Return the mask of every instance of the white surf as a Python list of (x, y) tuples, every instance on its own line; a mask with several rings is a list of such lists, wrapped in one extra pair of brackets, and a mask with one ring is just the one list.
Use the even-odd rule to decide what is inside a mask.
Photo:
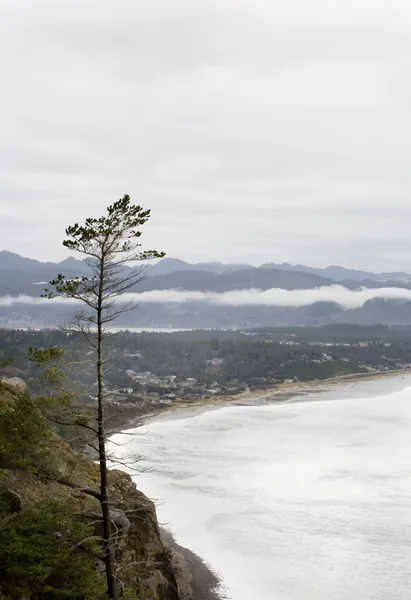
[(179, 420), (155, 422), (138, 430), (133, 437), (118, 435), (115, 440), (128, 443), (117, 452), (142, 454), (147, 458), (141, 463), (151, 471), (134, 476), (139, 489), (156, 500), (160, 522), (174, 534), (178, 542), (198, 554), (221, 576), (226, 597), (235, 600), (408, 600), (411, 596), (411, 387), (384, 396), (251, 407), (230, 407)]

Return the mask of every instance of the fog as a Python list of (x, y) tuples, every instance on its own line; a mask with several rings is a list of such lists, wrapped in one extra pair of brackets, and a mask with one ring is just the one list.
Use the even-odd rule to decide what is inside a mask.
[[(288, 290), (273, 288), (268, 290), (250, 289), (236, 290), (222, 293), (180, 290), (156, 290), (140, 293), (128, 293), (121, 296), (122, 301), (135, 301), (139, 303), (183, 303), (196, 301), (229, 306), (259, 305), (264, 306), (288, 306), (293, 307), (309, 305), (318, 302), (335, 302), (347, 309), (362, 307), (366, 301), (378, 298), (389, 300), (411, 300), (411, 290), (400, 288), (379, 288), (373, 289), (363, 288), (352, 290), (339, 285), (332, 285), (306, 290)], [(0, 297), (0, 306), (6, 306), (56, 303), (63, 304), (76, 304), (76, 300), (61, 298), (51, 300), (24, 295), (14, 297), (10, 296)]]

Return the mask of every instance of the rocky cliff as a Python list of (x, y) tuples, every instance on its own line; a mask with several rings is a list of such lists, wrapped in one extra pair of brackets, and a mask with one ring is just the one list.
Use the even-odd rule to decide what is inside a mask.
[[(127, 591), (142, 600), (189, 600), (191, 596), (189, 577), (182, 557), (168, 547), (161, 537), (154, 504), (137, 489), (130, 476), (119, 470), (111, 470), (109, 477), (112, 519), (117, 530), (116, 559), (118, 576)], [(99, 475), (97, 465), (84, 455), (73, 451), (67, 443), (50, 431), (47, 440), (46, 452), (39, 458), (41, 462), (35, 472), (17, 469), (5, 471), (0, 475), (0, 495), (16, 511), (23, 511), (27, 508), (31, 509), (44, 499), (68, 502), (74, 507), (79, 519), (85, 519), (98, 525), (100, 510), (99, 502), (84, 490), (98, 490)], [(24, 381), (0, 381), (0, 418), (3, 410), (13, 411), (13, 404), (17, 396), (25, 392)], [(96, 568), (103, 566), (96, 564)]]

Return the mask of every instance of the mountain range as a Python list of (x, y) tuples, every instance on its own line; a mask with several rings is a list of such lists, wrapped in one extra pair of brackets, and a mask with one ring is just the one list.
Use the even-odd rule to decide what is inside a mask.
[[(305, 265), (294, 265), (287, 263), (263, 263), (258, 269), (271, 269), (292, 272), (301, 272), (313, 274), (328, 279), (340, 282), (347, 280), (359, 281), (363, 281), (368, 279), (379, 282), (394, 281), (400, 281), (411, 282), (411, 274), (403, 272), (391, 272), (375, 273), (361, 270), (349, 269), (335, 265), (331, 265), (325, 268), (318, 268)], [(220, 274), (232, 272), (236, 271), (249, 270), (256, 268), (248, 264), (225, 264), (220, 262), (200, 263), (193, 264), (174, 258), (164, 258), (151, 268), (151, 275), (160, 275), (169, 274), (178, 271), (205, 271)]]
[[(225, 264), (220, 262), (200, 263), (191, 263), (174, 258), (165, 258), (145, 269), (146, 276), (134, 291), (145, 292), (156, 290), (178, 290), (221, 293), (242, 290), (309, 290), (338, 284), (349, 290), (357, 290), (361, 288), (376, 289), (383, 287), (411, 289), (411, 274), (400, 272), (376, 273), (333, 266), (318, 268), (302, 265), (281, 264), (268, 262), (258, 267), (246, 264)], [(404, 300), (390, 300), (375, 298), (364, 303), (361, 307), (348, 310), (336, 302), (322, 301), (303, 306), (223, 306), (200, 301), (179, 303), (161, 302), (142, 304), (139, 309), (128, 316), (125, 325), (142, 327), (170, 325), (176, 327), (217, 327), (283, 325), (318, 325), (334, 322), (397, 324), (411, 323), (411, 302)], [(49, 280), (61, 272), (68, 277), (87, 275), (90, 271), (85, 261), (69, 257), (58, 263), (34, 260), (6, 251), (0, 251), (0, 297), (25, 295), (38, 298)], [(68, 307), (33, 305), (20, 305), (18, 311), (16, 306), (0, 306), (0, 323), (22, 318), (38, 320), (49, 325), (67, 317)]]
[[(367, 280), (381, 282), (411, 283), (411, 274), (403, 272), (389, 272), (375, 273), (361, 270), (349, 269), (336, 265), (320, 268), (303, 265), (294, 265), (287, 263), (265, 263), (258, 267), (248, 264), (227, 264), (220, 262), (209, 262), (191, 263), (175, 258), (167, 257), (149, 266), (146, 273), (148, 277), (154, 277), (186, 272), (211, 273), (219, 275), (228, 275), (240, 271), (249, 273), (252, 280), (256, 278), (257, 270), (264, 277), (261, 271), (283, 271), (289, 273), (305, 273), (317, 276), (329, 281), (339, 282), (354, 281), (363, 282)], [(85, 275), (89, 270), (85, 261), (69, 257), (60, 262), (44, 262), (34, 259), (26, 258), (14, 253), (3, 250), (0, 254), (0, 275), (5, 271), (34, 275), (38, 278), (46, 280), (53, 277), (56, 273), (61, 272), (68, 276)]]

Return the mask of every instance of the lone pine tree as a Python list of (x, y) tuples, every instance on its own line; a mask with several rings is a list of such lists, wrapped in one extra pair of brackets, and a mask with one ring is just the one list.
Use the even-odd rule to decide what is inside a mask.
[[(75, 224), (67, 228), (65, 232), (67, 237), (63, 242), (63, 246), (84, 256), (91, 275), (74, 278), (67, 278), (62, 274), (58, 274), (56, 278), (50, 282), (51, 290), (46, 289), (44, 296), (50, 298), (58, 296), (79, 301), (84, 306), (73, 315), (70, 328), (82, 332), (94, 353), (95, 359), (97, 389), (96, 396), (97, 428), (92, 428), (97, 438), (98, 454), (100, 469), (100, 488), (98, 495), (102, 513), (103, 541), (108, 598), (118, 598), (118, 586), (116, 582), (114, 548), (108, 491), (108, 478), (104, 405), (106, 396), (104, 382), (104, 341), (107, 331), (107, 326), (122, 314), (135, 308), (136, 304), (134, 300), (124, 299), (123, 294), (134, 289), (144, 276), (147, 261), (163, 257), (165, 253), (154, 250), (142, 251), (139, 241), (142, 234), (140, 228), (150, 219), (150, 212), (137, 205), (132, 205), (130, 196), (126, 195), (108, 207), (105, 215), (99, 218), (86, 218), (84, 225)], [(136, 267), (136, 262), (141, 264)]]

